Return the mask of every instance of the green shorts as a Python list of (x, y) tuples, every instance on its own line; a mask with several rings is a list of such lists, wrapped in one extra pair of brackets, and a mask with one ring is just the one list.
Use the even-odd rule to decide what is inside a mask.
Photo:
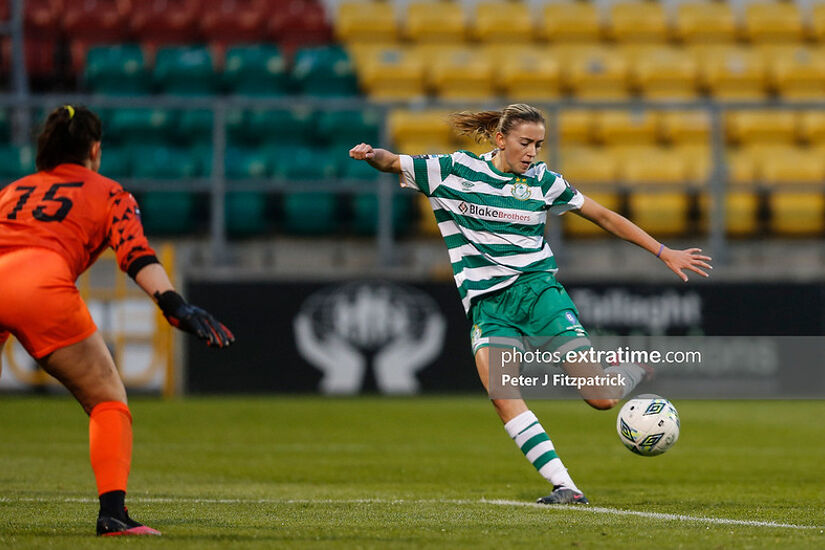
[(470, 315), (473, 325), (471, 332), (471, 342), (473, 355), (484, 346), (524, 349), (528, 347), (563, 353), (591, 348), (589, 335), (579, 321), (576, 308), (566, 291), (550, 272), (522, 274), (514, 284), (500, 291), (478, 298), (471, 307)]

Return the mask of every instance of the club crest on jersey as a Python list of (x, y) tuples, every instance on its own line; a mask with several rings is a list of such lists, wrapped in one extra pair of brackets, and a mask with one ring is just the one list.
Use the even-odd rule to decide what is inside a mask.
[(465, 190), (469, 190), (473, 188), (475, 184), (475, 182), (465, 180), (461, 182), (461, 187)]
[(524, 178), (515, 178), (515, 182), (511, 188), (511, 193), (513, 197), (519, 200), (524, 201), (529, 199), (531, 195), (531, 190), (529, 186), (526, 182), (527, 180)]

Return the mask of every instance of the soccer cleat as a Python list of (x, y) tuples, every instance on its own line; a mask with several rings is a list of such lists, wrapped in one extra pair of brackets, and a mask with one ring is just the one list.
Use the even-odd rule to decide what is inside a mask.
[(589, 504), (588, 500), (583, 493), (558, 485), (555, 485), (552, 493), (549, 495), (538, 499), (536, 503), (545, 504)]
[(122, 536), (149, 535), (160, 536), (160, 532), (133, 520), (129, 517), (127, 509), (124, 507), (123, 514), (121, 517), (105, 516), (98, 516), (96, 531), (98, 536)]

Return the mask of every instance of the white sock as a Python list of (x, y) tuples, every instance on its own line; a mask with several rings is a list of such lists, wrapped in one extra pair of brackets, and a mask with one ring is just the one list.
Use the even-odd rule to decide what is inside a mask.
[(646, 372), (644, 368), (636, 364), (623, 363), (617, 366), (612, 366), (604, 369), (604, 372), (608, 374), (616, 374), (622, 376), (626, 383), (622, 386), (621, 385), (622, 391), (621, 399), (627, 397), (640, 382), (644, 379)]
[(555, 486), (560, 485), (581, 493), (575, 485), (562, 462), (555, 451), (553, 444), (533, 412), (528, 410), (507, 422), (504, 427), (508, 434), (542, 476)]

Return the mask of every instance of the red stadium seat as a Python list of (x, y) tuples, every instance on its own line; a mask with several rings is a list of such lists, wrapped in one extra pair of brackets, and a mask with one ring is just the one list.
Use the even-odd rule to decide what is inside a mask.
[(188, 44), (196, 41), (198, 37), (199, 25), (199, 19), (201, 12), (201, 0), (140, 0), (134, 4), (130, 20), (130, 28), (135, 38), (143, 44), (153, 47), (164, 44)]
[(291, 52), (300, 47), (311, 45), (326, 44), (332, 41), (332, 31), (326, 20), (323, 6), (314, 0), (282, 0), (277, 9), (273, 10), (267, 24), (269, 37), (277, 42), (285, 52)]
[[(52, 38), (26, 38), (24, 46), (25, 50), (26, 66), (29, 77), (36, 79), (52, 79), (58, 76), (56, 58), (57, 40)], [(9, 73), (11, 65), (11, 39), (4, 39), (2, 45), (3, 73)]]
[(90, 43), (106, 43), (123, 42), (127, 37), (128, 25), (127, 21), (131, 8), (131, 0), (63, 0), (63, 11), (61, 15), (62, 26), (70, 40), (79, 40)]
[[(24, 8), (24, 30), (27, 37), (47, 37), (56, 38), (59, 32), (62, 3), (58, 0), (26, 0)], [(7, 1), (2, 3), (7, 6), (7, 14), (4, 20), (10, 17), (10, 3)]]
[(202, 36), (210, 43), (224, 45), (246, 43), (255, 43), (264, 41), (266, 31), (265, 26), (269, 3), (265, 0), (219, 0), (204, 4), (204, 11), (200, 20), (200, 28)]

